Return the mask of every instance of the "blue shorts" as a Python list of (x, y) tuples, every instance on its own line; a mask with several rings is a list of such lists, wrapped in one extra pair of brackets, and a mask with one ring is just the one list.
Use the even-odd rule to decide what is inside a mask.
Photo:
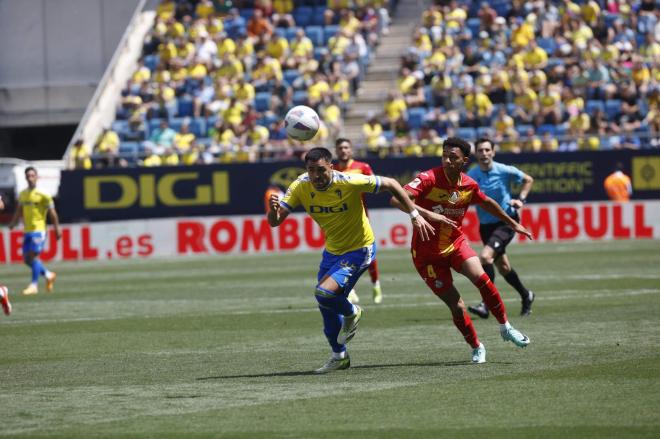
[(376, 254), (376, 243), (341, 255), (336, 255), (324, 250), (317, 277), (317, 281), (321, 281), (325, 276), (329, 276), (334, 279), (345, 294), (348, 294), (357, 282), (362, 274), (369, 266), (375, 258)]
[(43, 250), (46, 240), (46, 232), (42, 231), (32, 232), (24, 233), (22, 250), (24, 255), (26, 255), (30, 252), (34, 253), (35, 255), (39, 255)]

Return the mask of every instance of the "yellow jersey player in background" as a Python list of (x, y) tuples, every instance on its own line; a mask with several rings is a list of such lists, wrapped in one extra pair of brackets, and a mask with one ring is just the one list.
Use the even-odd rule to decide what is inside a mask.
[[(12, 308), (11, 304), (9, 300), (9, 292), (7, 287), (3, 285), (0, 285), (0, 306), (2, 307), (3, 311), (6, 315), (10, 315)], [(1, 196), (0, 197), (0, 211), (3, 210), (5, 206)]]
[(291, 184), (281, 201), (277, 195), (271, 195), (267, 218), (271, 227), (278, 227), (295, 208), (302, 205), (305, 210), (321, 228), (325, 235), (326, 244), (317, 276), (315, 295), (324, 322), (324, 333), (332, 349), (332, 357), (314, 373), (323, 373), (350, 368), (350, 359), (346, 350), (346, 344), (355, 334), (362, 315), (362, 309), (348, 301), (347, 296), (363, 272), (367, 270), (376, 253), (375, 238), (364, 209), (361, 196), (365, 192), (375, 193), (382, 189), (387, 190), (404, 205), (404, 209), (410, 214), (413, 225), (422, 239), (427, 239), (434, 229), (419, 213), (398, 182), (391, 178), (372, 175), (346, 174), (333, 170), (332, 155), (327, 148), (317, 147), (310, 150), (305, 157), (306, 172)]
[(56, 273), (47, 270), (38, 257), (43, 250), (46, 239), (46, 215), (50, 216), (51, 221), (54, 226), (57, 239), (59, 240), (61, 236), (59, 221), (52, 198), (47, 194), (38, 190), (36, 186), (38, 176), (35, 167), (27, 167), (24, 173), (29, 187), (20, 193), (17, 208), (9, 227), (13, 230), (21, 216), (24, 224), (24, 231), (22, 251), (25, 264), (31, 268), (32, 272), (31, 283), (22, 291), (24, 295), (38, 294), (38, 282), (40, 274), (45, 277), (47, 293), (53, 291)]

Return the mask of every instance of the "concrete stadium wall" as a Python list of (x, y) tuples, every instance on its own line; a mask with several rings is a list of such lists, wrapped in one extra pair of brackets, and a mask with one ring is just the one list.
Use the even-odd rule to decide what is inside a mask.
[(92, 96), (137, 5), (140, 0), (0, 0), (0, 51), (3, 55), (0, 65), (0, 126), (7, 127), (60, 124), (77, 124)]

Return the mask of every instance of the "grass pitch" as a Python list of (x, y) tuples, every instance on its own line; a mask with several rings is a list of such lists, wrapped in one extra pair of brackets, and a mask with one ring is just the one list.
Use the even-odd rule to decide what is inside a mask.
[[(520, 319), (518, 295), (499, 277), (498, 282), (514, 325), (528, 334), (533, 342), (525, 351), (501, 340), (495, 318), (474, 321), (488, 352), (488, 364), (470, 365), (470, 350), (453, 325), (448, 309), (420, 281), (405, 251), (381, 251), (379, 257), (385, 301), (381, 306), (372, 306), (367, 273), (357, 286), (367, 313), (350, 347), (352, 369), (322, 376), (309, 374), (330, 355), (312, 293), (319, 254), (209, 258), (50, 265), (59, 274), (55, 294), (20, 297), (29, 275), (27, 267), (0, 267), (0, 281), (11, 288), (14, 308), (11, 318), (0, 317), (0, 436), (39, 437), (302, 437), (369, 437), (590, 438), (657, 437), (660, 419), (660, 245), (659, 241), (512, 245), (510, 257), (524, 282), (537, 293), (533, 316)], [(461, 277), (455, 277), (467, 303), (477, 302), (479, 292)]]

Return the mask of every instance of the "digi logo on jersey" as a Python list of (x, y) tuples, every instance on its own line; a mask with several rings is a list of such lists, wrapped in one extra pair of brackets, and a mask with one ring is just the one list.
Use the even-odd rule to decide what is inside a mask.
[(147, 208), (162, 206), (171, 207), (220, 205), (229, 203), (229, 176), (227, 171), (218, 171), (210, 173), (210, 181), (203, 181), (202, 177), (199, 172), (173, 172), (160, 175), (152, 174), (131, 175), (127, 174), (97, 175), (88, 175), (83, 178), (83, 204), (85, 209), (124, 209), (136, 206)]
[(331, 206), (309, 205), (309, 213), (325, 213), (325, 214), (346, 212), (348, 209), (348, 203), (344, 203), (339, 206)]

